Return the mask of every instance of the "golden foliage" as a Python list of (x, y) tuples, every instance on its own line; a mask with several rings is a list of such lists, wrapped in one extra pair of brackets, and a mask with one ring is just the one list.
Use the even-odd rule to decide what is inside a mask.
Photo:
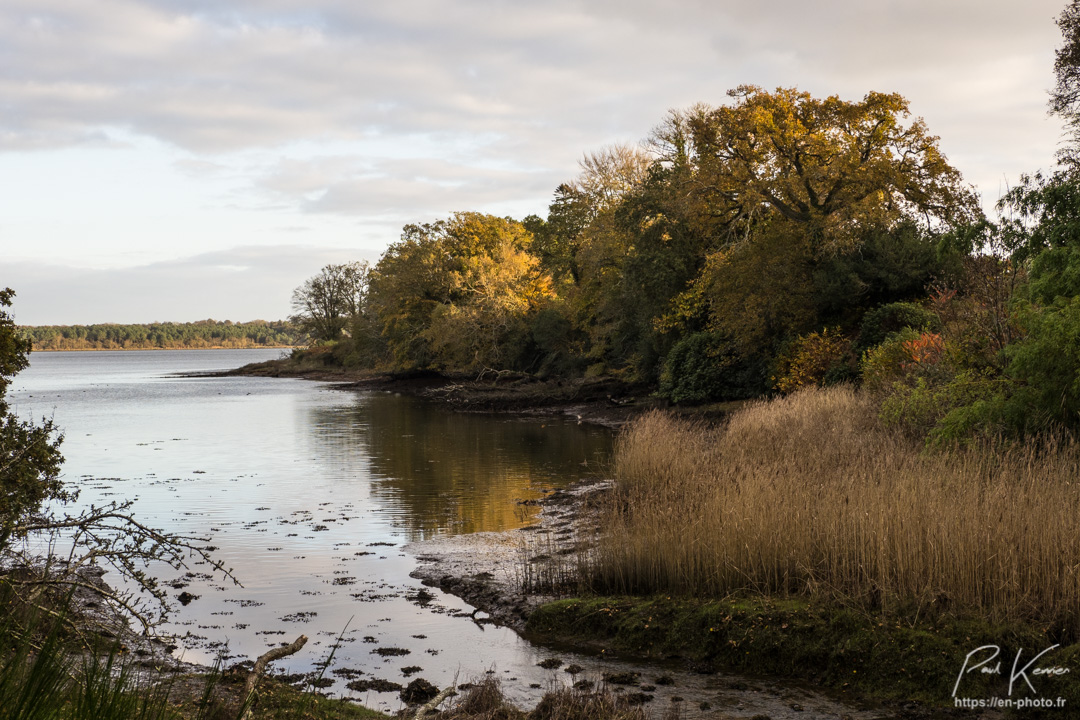
[(908, 102), (898, 94), (871, 92), (860, 102), (844, 102), (835, 95), (821, 100), (792, 88), (779, 88), (771, 94), (756, 86), (744, 85), (730, 92), (736, 103), (693, 116), (691, 124), (701, 169), (703, 187), (724, 210), (730, 229), (742, 231), (769, 209), (802, 226), (816, 239), (815, 251), (853, 247), (867, 228), (890, 227), (905, 215), (945, 224), (976, 217), (980, 212), (973, 192), (963, 184), (960, 173), (948, 163), (922, 119), (904, 123), (909, 114)]
[(842, 334), (839, 328), (827, 329), (801, 336), (793, 342), (787, 353), (778, 358), (777, 364), (778, 376), (773, 379), (776, 389), (785, 394), (807, 387), (824, 385), (828, 372), (850, 360), (852, 355), (851, 340)]
[(477, 213), (457, 213), (448, 220), (426, 225), (407, 226), (401, 240), (388, 249), (372, 272), (372, 304), (396, 367), (452, 366), (461, 369), (502, 366), (508, 345), (521, 330), (526, 316), (554, 296), (551, 278), (540, 270), (538, 260), (528, 252), (533, 237), (521, 224), (511, 220)]

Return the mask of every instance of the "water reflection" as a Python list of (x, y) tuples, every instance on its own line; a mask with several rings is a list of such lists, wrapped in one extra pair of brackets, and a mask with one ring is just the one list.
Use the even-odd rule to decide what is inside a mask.
[(601, 472), (611, 446), (611, 431), (554, 418), (512, 419), (497, 416), (451, 413), (424, 401), (385, 393), (360, 393), (351, 407), (310, 407), (305, 425), (312, 430), (313, 442), (320, 452), (369, 475), (371, 496), (388, 511), (413, 541), (440, 534), (503, 530), (521, 525), (536, 510), (515, 501), (538, 498), (546, 489)]

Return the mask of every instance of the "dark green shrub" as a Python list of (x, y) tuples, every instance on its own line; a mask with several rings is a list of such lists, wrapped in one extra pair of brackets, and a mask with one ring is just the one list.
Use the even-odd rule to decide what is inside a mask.
[(946, 380), (929, 377), (917, 377), (909, 384), (897, 382), (883, 399), (879, 416), (885, 426), (896, 427), (912, 437), (925, 438), (930, 446), (963, 442), (977, 434), (986, 436), (999, 434), (1002, 424), (1001, 403), (1009, 389), (1007, 381), (998, 378), (969, 371), (963, 371)]
[(674, 402), (704, 402), (709, 400), (746, 398), (760, 394), (763, 389), (764, 374), (761, 363), (741, 356), (730, 341), (718, 334), (705, 332), (692, 334), (679, 340), (672, 348), (664, 362), (660, 377), (659, 394)]
[(1045, 425), (1056, 424), (1075, 429), (1080, 425), (1080, 304), (1080, 297), (1061, 298), (1051, 307), (1025, 306), (1021, 312), (1022, 322), (1027, 331), (1026, 337), (1006, 348), (1008, 360), (1007, 375), (1016, 381), (1018, 386), (1010, 401), (1012, 405), (1023, 404), (1026, 419), (1024, 430), (1035, 430)]
[(1015, 413), (1016, 405), (1009, 402), (1009, 386), (1006, 381), (998, 381), (997, 393), (987, 393), (987, 396), (953, 408), (941, 418), (927, 436), (927, 444), (931, 446), (945, 446), (957, 443), (966, 443), (977, 437), (991, 437), (1009, 435), (1022, 421)]
[(936, 331), (939, 325), (939, 319), (934, 313), (914, 303), (898, 302), (883, 305), (869, 312), (864, 316), (855, 349), (859, 354), (885, 341), (887, 337), (905, 328), (921, 331), (927, 330)]

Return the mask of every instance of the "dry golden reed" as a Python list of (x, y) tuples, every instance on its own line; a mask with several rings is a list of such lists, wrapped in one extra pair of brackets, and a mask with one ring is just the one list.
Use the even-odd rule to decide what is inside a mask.
[(616, 488), (595, 549), (582, 561), (587, 579), (597, 591), (721, 596), (747, 590), (773, 595), (824, 594), (867, 608), (916, 603), (985, 612), (997, 618), (1045, 622), (1072, 629), (1080, 627), (1080, 450), (1072, 440), (1042, 440), (1037, 447), (1002, 444), (929, 453), (877, 425), (874, 401), (852, 388), (809, 389), (781, 399), (753, 404), (739, 411), (722, 427), (707, 427), (655, 412), (636, 420), (618, 439), (615, 462)]

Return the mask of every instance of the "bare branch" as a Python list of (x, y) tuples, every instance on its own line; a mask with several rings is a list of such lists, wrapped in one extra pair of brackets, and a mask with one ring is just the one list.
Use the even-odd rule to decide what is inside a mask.
[(248, 720), (251, 715), (251, 711), (254, 699), (255, 688), (259, 679), (264, 673), (268, 664), (273, 661), (296, 653), (305, 645), (308, 640), (307, 636), (302, 635), (290, 644), (274, 648), (260, 656), (256, 661), (253, 669), (248, 675), (245, 683), (244, 698), (244, 712), (240, 720)]

